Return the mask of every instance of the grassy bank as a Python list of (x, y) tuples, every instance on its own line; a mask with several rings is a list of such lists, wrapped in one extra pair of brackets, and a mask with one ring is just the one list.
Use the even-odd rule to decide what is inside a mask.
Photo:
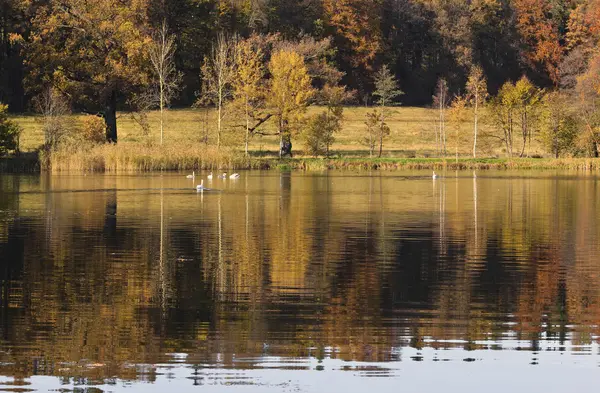
[[(553, 159), (549, 158), (527, 159), (488, 158), (480, 159), (469, 158), (471, 146), (468, 141), (458, 144), (448, 141), (448, 158), (434, 158), (439, 155), (435, 139), (436, 111), (424, 108), (397, 108), (390, 122), (391, 134), (384, 144), (384, 153), (382, 158), (368, 158), (368, 152), (360, 142), (364, 137), (365, 108), (348, 108), (345, 112), (344, 128), (336, 137), (336, 141), (332, 147), (333, 157), (328, 159), (303, 157), (301, 140), (294, 139), (295, 158), (282, 160), (277, 158), (278, 140), (275, 136), (253, 137), (250, 142), (250, 154), (247, 158), (242, 151), (243, 137), (238, 128), (229, 127), (223, 136), (224, 146), (220, 150), (214, 147), (215, 132), (211, 127), (214, 122), (214, 111), (192, 110), (174, 110), (169, 112), (164, 145), (158, 144), (157, 113), (150, 113), (148, 119), (151, 126), (149, 132), (145, 133), (128, 113), (119, 115), (119, 143), (115, 145), (95, 145), (72, 143), (54, 152), (40, 155), (40, 165), (35, 158), (35, 152), (43, 142), (42, 125), (36, 116), (22, 116), (12, 118), (22, 126), (21, 149), (28, 152), (27, 158), (5, 159), (0, 162), (0, 171), (28, 171), (40, 168), (56, 172), (68, 171), (121, 172), (269, 169), (288, 169), (311, 170), (339, 169), (360, 170), (381, 169), (385, 170), (404, 169), (560, 169), (600, 170), (600, 160), (588, 159)], [(501, 146), (481, 142), (481, 155), (489, 157), (501, 157), (505, 155)], [(534, 141), (529, 152), (533, 155), (543, 155), (540, 146)], [(470, 133), (471, 123), (465, 123), (460, 131), (464, 136)], [(81, 121), (82, 116), (73, 116), (74, 124)], [(263, 131), (273, 132), (271, 124)], [(457, 149), (459, 160), (454, 159)]]
[(457, 160), (440, 158), (358, 158), (352, 157), (318, 158), (299, 157), (280, 160), (275, 157), (245, 157), (240, 151), (192, 146), (172, 147), (164, 146), (142, 147), (125, 144), (121, 145), (100, 145), (89, 149), (67, 150), (52, 153), (49, 160), (51, 164), (47, 169), (53, 172), (73, 171), (100, 172), (133, 172), (210, 170), (215, 171), (230, 170), (267, 169), (292, 170), (326, 170), (330, 169), (347, 170), (443, 169), (454, 170), (481, 169), (547, 169), (600, 170), (600, 159), (553, 159), (547, 158), (535, 159), (529, 158), (517, 159), (491, 158), (483, 159), (461, 158)]

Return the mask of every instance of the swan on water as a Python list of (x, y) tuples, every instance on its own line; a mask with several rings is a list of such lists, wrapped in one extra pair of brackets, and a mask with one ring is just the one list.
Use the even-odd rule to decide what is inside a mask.
[(195, 177), (195, 171), (193, 171), (191, 175), (187, 175), (186, 178), (190, 179), (194, 179)]
[(239, 173), (234, 173), (228, 177), (230, 177), (230, 179), (238, 179), (240, 177)]
[(213, 172), (210, 172), (208, 176), (207, 175), (208, 180), (212, 180), (213, 178)]
[(203, 180), (201, 180), (201, 184), (196, 186), (196, 190), (199, 191), (209, 190), (207, 189), (209, 188), (204, 187), (203, 182)]
[(435, 179), (439, 176), (435, 173), (435, 172), (434, 170), (433, 173), (432, 178)]
[(224, 179), (228, 178), (227, 177), (227, 175), (224, 171), (220, 176), (219, 174), (219, 178)]

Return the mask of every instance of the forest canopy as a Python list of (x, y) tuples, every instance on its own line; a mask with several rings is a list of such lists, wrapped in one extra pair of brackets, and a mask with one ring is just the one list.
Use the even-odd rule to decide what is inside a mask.
[[(117, 141), (116, 110), (138, 110), (143, 101), (180, 107), (209, 103), (219, 107), (219, 119), (227, 117), (220, 103), (235, 98), (236, 106), (244, 108), (246, 141), (256, 126), (270, 118), (278, 119), (282, 143), (293, 130), (293, 114), (289, 119), (270, 111), (265, 115), (264, 79), (276, 84), (274, 69), (284, 69), (284, 63), (275, 68), (269, 56), (285, 51), (294, 51), (302, 58), (297, 67), (306, 67), (313, 89), (339, 86), (352, 95), (354, 104), (377, 105), (377, 75), (384, 67), (403, 93), (394, 96), (390, 105), (435, 105), (443, 112), (449, 103), (435, 100), (443, 80), (443, 98), (463, 97), (466, 104), (475, 107), (474, 115), (477, 120), (479, 101), (483, 105), (488, 97), (504, 94), (504, 105), (495, 109), (506, 110), (508, 85), (524, 78), (536, 89), (547, 91), (559, 90), (578, 99), (582, 108), (591, 103), (594, 108), (600, 94), (599, 76), (600, 0), (150, 0), (0, 0), (0, 100), (13, 112), (32, 111), (37, 96), (51, 88), (67, 100), (73, 110), (103, 116), (108, 141)], [(238, 53), (245, 46), (248, 54), (256, 50), (261, 55), (245, 66), (246, 77), (259, 76), (245, 86), (233, 86), (233, 80), (239, 80), (242, 70), (230, 70), (231, 80), (215, 80), (230, 62), (244, 63)], [(595, 112), (587, 118), (594, 147), (598, 142)], [(296, 102), (298, 114), (308, 105), (319, 100), (320, 94), (307, 94), (307, 102)], [(219, 67), (215, 51), (218, 47), (226, 58)], [(530, 138), (530, 127), (522, 126), (523, 139)], [(213, 86), (212, 99), (206, 100), (206, 86)], [(440, 128), (440, 138), (446, 143), (445, 131)], [(480, 86), (473, 91), (474, 74)], [(497, 117), (498, 128), (506, 118)], [(300, 61), (297, 56), (290, 54), (286, 58)], [(380, 119), (380, 131), (385, 128), (384, 120)], [(475, 119), (474, 138), (479, 133)], [(538, 109), (539, 125), (543, 116)]]
[[(220, 33), (248, 37), (254, 34), (279, 34), (288, 41), (307, 36), (317, 39), (331, 38), (336, 66), (344, 73), (343, 83), (366, 99), (374, 91), (373, 72), (386, 63), (401, 83), (404, 94), (398, 99), (405, 105), (428, 105), (440, 76), (448, 82), (451, 92), (462, 91), (472, 65), (480, 65), (484, 71), (490, 93), (495, 94), (507, 80), (517, 80), (524, 74), (539, 87), (559, 85), (562, 77), (572, 73), (572, 56), (589, 57), (594, 52), (600, 31), (600, 0), (594, 0), (414, 0), (105, 0), (94, 2), (75, 0), (1, 0), (0, 34), (0, 101), (7, 103), (12, 111), (26, 111), (29, 99), (42, 89), (43, 81), (61, 77), (69, 89), (85, 90), (85, 98), (95, 95), (95, 99), (107, 101), (111, 93), (110, 84), (119, 84), (127, 90), (140, 83), (146, 72), (139, 48), (164, 21), (176, 39), (176, 68), (182, 72), (184, 89), (174, 104), (182, 106), (191, 104), (202, 84), (201, 69), (203, 59)], [(103, 87), (75, 86), (76, 78), (90, 78), (90, 83), (104, 83)], [(125, 94), (118, 94), (119, 105), (126, 104)]]

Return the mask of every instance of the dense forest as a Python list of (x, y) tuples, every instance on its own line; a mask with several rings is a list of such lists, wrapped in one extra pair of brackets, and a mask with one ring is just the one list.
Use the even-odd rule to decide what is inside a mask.
[[(247, 42), (246, 67), (252, 71), (251, 54), (259, 53), (264, 57), (261, 72), (274, 82), (277, 72), (287, 75), (295, 56), (276, 59), (276, 52), (293, 52), (302, 55), (311, 78), (305, 88), (345, 87), (354, 104), (380, 103), (382, 107), (393, 104), (448, 107), (452, 98), (464, 95), (468, 107), (504, 92), (496, 123), (499, 129), (507, 128), (499, 139), (506, 140), (521, 132), (524, 139), (532, 137), (525, 123), (519, 131), (512, 129), (512, 114), (505, 114), (507, 97), (520, 91), (533, 96), (536, 89), (555, 90), (586, 96), (585, 103), (600, 94), (600, 54), (596, 48), (600, 39), (600, 0), (156, 0), (0, 0), (0, 99), (12, 113), (35, 110), (36, 99), (49, 85), (66, 95), (74, 111), (102, 114), (106, 122), (108, 140), (116, 140), (116, 110), (135, 109), (157, 75), (161, 78), (156, 88), (169, 93), (155, 107), (166, 105), (185, 107), (200, 103), (218, 104), (224, 97), (211, 95), (219, 50), (224, 48), (224, 65), (228, 60), (227, 46), (218, 42)], [(599, 112), (584, 109), (580, 113), (589, 114), (591, 155), (597, 155), (598, 133), (591, 118)], [(248, 132), (275, 114), (256, 113)], [(559, 107), (568, 98), (559, 96), (548, 99), (548, 106)], [(559, 154), (558, 127), (554, 127), (552, 153)], [(384, 132), (384, 112), (374, 115), (372, 124), (381, 123), (380, 137)], [(328, 105), (322, 94), (309, 94), (305, 99)], [(153, 56), (150, 48), (162, 34), (162, 47)], [(338, 91), (330, 92), (342, 102), (350, 102)], [(378, 86), (378, 74), (380, 83), (393, 81), (384, 92)], [(289, 119), (280, 114), (280, 133)], [(547, 121), (569, 122), (567, 115)], [(163, 83), (161, 72), (174, 84)], [(165, 63), (155, 61), (162, 53)], [(521, 115), (528, 116), (525, 103)], [(335, 115), (335, 105), (331, 105), (329, 112)], [(511, 92), (506, 82), (513, 82)], [(246, 93), (246, 116), (249, 99)], [(513, 147), (506, 144), (511, 156)]]

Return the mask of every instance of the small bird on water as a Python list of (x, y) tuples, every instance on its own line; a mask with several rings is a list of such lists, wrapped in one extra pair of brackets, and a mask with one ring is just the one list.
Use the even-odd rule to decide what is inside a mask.
[(195, 172), (193, 171), (191, 175), (187, 175), (186, 178), (190, 179), (194, 179), (195, 177)]
[(204, 187), (203, 182), (203, 180), (201, 180), (201, 184), (196, 186), (196, 190), (198, 191), (202, 191), (209, 190), (208, 188)]
[(231, 179), (237, 179), (241, 176), (237, 173), (234, 173), (228, 177)]
[(219, 174), (219, 178), (224, 179), (228, 178), (227, 177), (227, 175), (224, 171), (220, 176)]

